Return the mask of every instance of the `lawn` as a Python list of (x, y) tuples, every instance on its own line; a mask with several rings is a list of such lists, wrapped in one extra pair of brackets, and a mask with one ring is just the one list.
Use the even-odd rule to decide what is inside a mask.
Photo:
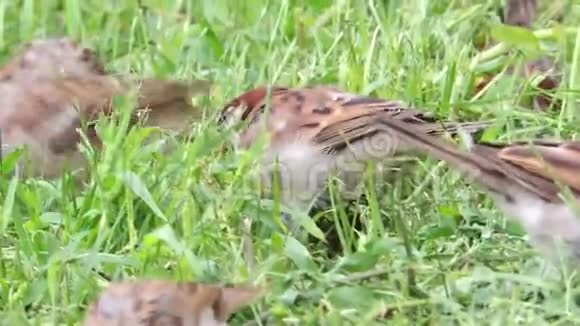
[[(79, 188), (68, 173), (58, 180), (9, 178), (5, 168), (0, 183), (0, 319), (3, 325), (73, 325), (82, 320), (85, 308), (110, 281), (137, 277), (233, 283), (255, 283), (267, 288), (262, 299), (233, 316), (231, 325), (376, 325), (475, 325), (580, 324), (580, 283), (574, 271), (553, 268), (529, 246), (523, 230), (502, 214), (479, 188), (468, 185), (459, 175), (433, 159), (421, 158), (386, 180), (369, 180), (365, 198), (349, 204), (336, 198), (330, 208), (311, 212), (318, 226), (308, 225), (309, 236), (288, 234), (282, 226), (277, 201), (261, 197), (254, 178), (259, 151), (235, 152), (228, 147), (232, 131), (216, 126), (216, 114), (228, 100), (260, 84), (290, 85), (333, 84), (352, 92), (403, 101), (442, 118), (468, 120), (493, 119), (496, 123), (480, 137), (488, 141), (508, 141), (538, 137), (573, 138), (580, 132), (577, 115), (580, 83), (580, 37), (575, 26), (580, 20), (580, 5), (566, 6), (559, 24), (554, 23), (555, 11), (564, 0), (542, 3), (533, 33), (499, 26), (499, 0), (371, 0), (189, 1), (151, 0), (133, 1), (16, 0), (0, 2), (0, 58), (3, 63), (27, 40), (65, 34), (96, 50), (110, 71), (148, 77), (212, 80), (211, 95), (193, 99), (204, 112), (202, 121), (193, 124), (189, 135), (173, 139), (176, 151), (160, 154), (161, 141), (171, 138), (167, 134), (145, 144), (146, 136), (159, 131), (143, 128), (124, 129), (114, 122), (101, 122), (98, 130), (107, 148), (100, 153), (83, 148), (90, 160), (87, 184)], [(528, 98), (537, 90), (532, 79), (501, 73), (510, 65), (528, 61), (542, 54), (556, 60), (563, 77), (556, 94), (562, 105), (541, 112), (531, 109)], [(495, 77), (481, 94), (475, 94), (476, 83), (487, 74)], [(501, 57), (502, 50), (514, 50)], [(362, 221), (356, 230), (354, 220)]]

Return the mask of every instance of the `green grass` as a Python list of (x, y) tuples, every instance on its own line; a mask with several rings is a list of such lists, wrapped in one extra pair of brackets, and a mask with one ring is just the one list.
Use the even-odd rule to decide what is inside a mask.
[[(332, 225), (340, 231), (343, 248), (329, 248), (320, 240), (299, 241), (283, 232), (272, 200), (261, 199), (251, 176), (258, 158), (256, 152), (236, 153), (220, 150), (229, 135), (212, 121), (217, 111), (228, 99), (259, 84), (274, 83), (287, 85), (334, 84), (352, 92), (402, 100), (445, 118), (494, 119), (498, 122), (482, 136), (487, 140), (506, 141), (544, 136), (573, 138), (579, 132), (577, 115), (580, 83), (580, 43), (573, 27), (580, 19), (580, 5), (565, 10), (563, 27), (533, 36), (498, 28), (497, 1), (474, 0), (310, 1), (207, 0), (193, 1), (148, 0), (138, 1), (13, 0), (0, 2), (0, 54), (4, 62), (27, 39), (66, 34), (97, 50), (110, 71), (171, 78), (209, 78), (215, 83), (210, 97), (197, 100), (206, 113), (204, 121), (192, 126), (191, 140), (178, 142), (178, 150), (168, 155), (158, 153), (159, 143), (142, 144), (149, 130), (135, 127), (126, 137), (124, 129), (104, 122), (99, 130), (107, 149), (100, 154), (84, 148), (92, 160), (87, 187), (75, 188), (70, 175), (56, 181), (0, 179), (0, 320), (7, 325), (74, 325), (82, 319), (86, 307), (107, 283), (106, 278), (158, 277), (175, 279), (266, 284), (269, 290), (261, 301), (235, 315), (232, 324), (287, 324), (302, 325), (383, 324), (444, 325), (579, 324), (576, 274), (547, 272), (544, 261), (528, 245), (521, 229), (506, 218), (480, 190), (465, 184), (459, 176), (433, 160), (418, 160), (415, 170), (382, 186), (382, 180), (371, 180), (366, 200), (347, 206), (335, 200), (335, 208), (318, 213), (319, 225)], [(528, 54), (544, 53), (556, 58), (565, 76), (557, 95), (564, 100), (564, 110), (539, 113), (520, 105), (534, 89), (528, 81), (501, 74), (484, 95), (473, 100), (473, 82), (483, 70), (501, 71), (511, 61), (525, 60), (519, 51), (503, 59), (493, 55), (477, 59), (474, 45), (492, 34), (506, 42), (502, 48), (518, 48)], [(549, 28), (549, 8), (542, 8), (536, 28)], [(349, 226), (355, 216), (364, 222), (361, 230), (355, 231)], [(244, 245), (251, 222), (251, 251)], [(252, 255), (252, 265), (243, 258)]]

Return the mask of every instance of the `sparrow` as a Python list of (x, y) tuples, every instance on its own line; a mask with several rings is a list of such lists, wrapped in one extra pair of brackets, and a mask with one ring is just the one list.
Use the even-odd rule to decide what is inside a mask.
[(416, 128), (387, 117), (376, 119), (384, 132), (439, 159), (445, 161), (486, 190), (500, 209), (506, 214), (521, 224), (528, 234), (530, 243), (549, 258), (555, 258), (557, 254), (577, 260), (580, 256), (580, 214), (578, 209), (580, 202), (580, 141), (536, 140), (514, 142), (509, 144), (480, 142), (472, 145), (469, 151), (464, 151), (445, 141), (418, 132)]
[(229, 317), (243, 307), (250, 304), (260, 296), (259, 289), (252, 287), (228, 287), (190, 282), (176, 282), (160, 280), (138, 280), (111, 284), (88, 308), (83, 325), (90, 326), (225, 326)]
[(69, 39), (34, 40), (15, 58), (0, 71), (0, 136), (3, 156), (20, 147), (26, 147), (29, 166), (22, 170), (26, 176), (40, 176), (51, 178), (59, 176), (65, 168), (78, 168), (85, 159), (78, 149), (83, 122), (87, 125), (86, 136), (95, 148), (100, 148), (101, 144), (94, 128), (94, 121), (101, 115), (112, 115), (117, 108), (113, 106), (113, 98), (136, 95), (136, 107), (132, 114), (133, 124), (143, 119), (146, 125), (179, 132), (190, 126), (191, 122), (200, 117), (201, 112), (191, 104), (192, 96), (208, 91), (210, 82), (202, 80), (185, 81), (152, 79), (135, 80), (126, 76), (118, 76), (105, 73), (97, 57), (90, 50), (82, 49)]
[(324, 189), (329, 177), (336, 176), (343, 184), (342, 195), (348, 199), (356, 198), (360, 193), (367, 162), (372, 161), (388, 166), (390, 158), (410, 152), (411, 148), (402, 142), (391, 142), (373, 122), (379, 116), (387, 117), (413, 127), (421, 134), (439, 136), (447, 132), (453, 133), (461, 129), (467, 132), (475, 132), (484, 128), (488, 122), (467, 123), (441, 122), (423, 112), (405, 105), (400, 102), (349, 93), (333, 86), (318, 85), (309, 87), (297, 88), (274, 86), (269, 89), (264, 86), (250, 90), (227, 103), (218, 117), (219, 123), (226, 125), (243, 124), (242, 128), (234, 132), (234, 146), (239, 149), (247, 149), (259, 143), (260, 135), (265, 135), (266, 141), (260, 174), (267, 191), (271, 188), (272, 175), (277, 175), (281, 193), (281, 201), (284, 205), (308, 211), (320, 198), (324, 198)]
[(37, 39), (26, 42), (20, 51), (0, 69), (0, 80), (25, 81), (40, 80), (44, 78), (51, 78), (69, 76), (84, 77), (98, 75), (105, 75), (106, 71), (103, 64), (92, 49), (81, 46), (79, 43), (67, 37), (61, 37), (57, 38)]

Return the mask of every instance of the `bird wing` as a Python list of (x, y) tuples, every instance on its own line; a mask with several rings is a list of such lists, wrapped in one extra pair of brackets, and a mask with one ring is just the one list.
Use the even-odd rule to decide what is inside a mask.
[(484, 128), (488, 123), (465, 123), (440, 122), (423, 112), (404, 105), (400, 102), (349, 93), (332, 86), (315, 86), (302, 88), (273, 87), (270, 92), (264, 87), (257, 88), (243, 94), (232, 101), (222, 111), (220, 120), (224, 121), (233, 116), (250, 123), (242, 137), (243, 143), (247, 145), (253, 142), (258, 133), (260, 118), (264, 117), (265, 107), (271, 107), (265, 129), (274, 144), (281, 144), (297, 141), (308, 141), (319, 146), (328, 152), (337, 151), (358, 140), (376, 134), (378, 130), (374, 122), (379, 117), (389, 117), (414, 126), (423, 133), (438, 134), (445, 132), (453, 132), (463, 127), (467, 131), (475, 131)]

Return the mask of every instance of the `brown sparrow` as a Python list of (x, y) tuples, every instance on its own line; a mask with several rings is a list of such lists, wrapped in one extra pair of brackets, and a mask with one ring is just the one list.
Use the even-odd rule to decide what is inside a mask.
[(0, 70), (0, 80), (37, 80), (45, 78), (51, 78), (69, 76), (84, 77), (96, 75), (103, 75), (106, 73), (103, 65), (92, 50), (81, 46), (77, 42), (65, 37), (59, 38), (37, 39), (26, 43), (20, 51), (6, 64)]
[(499, 144), (481, 143), (473, 145), (469, 152), (465, 152), (446, 142), (421, 133), (405, 124), (387, 117), (378, 120), (384, 133), (391, 133), (392, 137), (424, 151), (438, 159), (444, 160), (485, 188), (499, 207), (508, 215), (516, 219), (525, 229), (529, 235), (530, 242), (551, 258), (558, 253), (556, 244), (563, 243), (564, 254), (570, 254), (576, 258), (580, 258), (580, 214), (577, 209), (580, 202), (580, 141), (555, 141), (539, 140), (517, 142), (512, 144)]
[(233, 313), (257, 299), (261, 293), (258, 289), (251, 287), (225, 287), (189, 282), (175, 282), (159, 280), (140, 280), (136, 281), (116, 283), (109, 286), (88, 309), (83, 326), (223, 326), (227, 325), (227, 320)]
[(468, 132), (473, 132), (484, 128), (488, 123), (462, 123), (440, 122), (430, 117), (425, 113), (408, 107), (399, 102), (352, 94), (330, 86), (314, 86), (301, 88), (272, 87), (270, 93), (266, 87), (260, 87), (247, 92), (228, 103), (222, 111), (219, 119), (221, 123), (233, 124), (242, 121), (246, 125), (236, 136), (236, 147), (250, 148), (264, 133), (267, 139), (262, 172), (263, 181), (268, 189), (272, 170), (278, 173), (282, 201), (285, 205), (308, 210), (324, 189), (329, 176), (336, 175), (343, 184), (345, 198), (358, 197), (367, 161), (379, 162), (386, 165), (389, 158), (395, 155), (407, 153), (411, 149), (403, 142), (392, 142), (373, 122), (380, 115), (414, 127), (414, 131), (427, 135), (437, 135), (462, 129)]
[(147, 125), (178, 131), (188, 126), (202, 113), (191, 105), (191, 98), (195, 93), (206, 92), (209, 86), (208, 81), (182, 81), (149, 79), (136, 81), (123, 77), (104, 74), (101, 64), (90, 50), (82, 49), (75, 43), (67, 39), (54, 39), (43, 41), (33, 41), (1, 71), (0, 92), (0, 137), (4, 154), (22, 146), (26, 147), (31, 166), (26, 170), (31, 176), (39, 175), (47, 177), (57, 177), (67, 165), (72, 168), (77, 167), (83, 158), (77, 147), (80, 137), (79, 131), (82, 121), (89, 123), (89, 128), (86, 132), (88, 138), (96, 148), (101, 144), (91, 123), (100, 114), (111, 114), (115, 109), (112, 105), (113, 98), (117, 96), (127, 96), (135, 93), (137, 100), (136, 110), (133, 115), (134, 122), (143, 115)]

